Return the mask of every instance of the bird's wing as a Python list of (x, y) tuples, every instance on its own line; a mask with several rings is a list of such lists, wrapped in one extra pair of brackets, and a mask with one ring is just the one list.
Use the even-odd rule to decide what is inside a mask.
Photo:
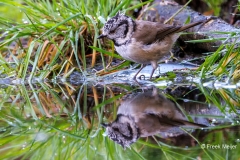
[[(195, 26), (203, 23), (203, 24), (208, 22), (208, 21), (212, 19), (208, 19), (206, 20), (202, 20), (191, 23), (186, 25), (180, 26), (166, 26), (161, 29), (161, 26), (160, 28), (158, 32), (157, 31), (156, 39), (162, 40), (160, 39), (162, 39), (168, 35), (175, 33), (178, 33), (193, 27)], [(157, 26), (160, 25), (159, 23)]]
[(202, 124), (200, 124), (192, 122), (186, 120), (176, 119), (171, 119), (166, 116), (160, 116), (159, 118), (158, 116), (159, 123), (161, 123), (163, 125), (168, 125), (174, 127), (174, 126), (177, 127), (181, 127), (181, 126), (197, 128), (202, 127), (207, 127), (206, 125)]
[(167, 36), (171, 34), (173, 34), (177, 32), (181, 27), (173, 26), (165, 26), (167, 27), (160, 28), (157, 33), (156, 36), (155, 40), (156, 39), (157, 40), (162, 40), (163, 39)]
[(176, 32), (177, 31), (182, 27), (175, 26), (171, 26), (169, 25), (156, 22), (145, 21), (139, 20), (140, 21), (136, 21), (136, 29), (134, 35), (133, 33), (133, 38), (137, 39), (136, 40), (141, 42), (145, 44), (151, 44), (156, 42), (157, 41), (164, 39), (166, 36)]

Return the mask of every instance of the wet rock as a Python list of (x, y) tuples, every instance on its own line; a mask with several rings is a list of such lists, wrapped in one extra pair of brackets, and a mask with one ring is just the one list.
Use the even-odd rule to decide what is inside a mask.
[[(209, 51), (215, 51), (221, 44), (226, 43), (233, 43), (236, 39), (238, 43), (240, 40), (238, 37), (234, 38), (230, 37), (234, 34), (240, 31), (240, 30), (227, 23), (221, 19), (220, 18), (216, 18), (203, 25), (197, 26), (190, 29), (187, 31), (195, 34), (189, 34), (183, 35), (179, 38), (184, 41), (204, 39), (208, 39), (212, 41), (201, 43), (196, 43), (192, 46)], [(179, 4), (172, 0), (165, 0), (164, 2), (161, 0), (156, 0), (152, 5), (152, 7), (143, 14), (143, 19), (153, 21), (158, 21), (163, 23), (164, 21), (168, 19), (184, 6), (180, 5)], [(193, 10), (189, 7), (187, 7), (179, 13), (174, 17), (173, 25), (183, 25), (189, 17), (191, 22), (193, 22), (210, 18), (209, 16), (205, 16)]]

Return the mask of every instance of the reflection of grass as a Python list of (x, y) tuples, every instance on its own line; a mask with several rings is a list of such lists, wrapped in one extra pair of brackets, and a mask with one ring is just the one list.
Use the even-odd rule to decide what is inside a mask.
[[(105, 118), (113, 119), (116, 114), (117, 101), (119, 96), (108, 87), (99, 88), (104, 94), (98, 94), (99, 89), (94, 87), (90, 88), (85, 85), (82, 86), (76, 91), (69, 93), (65, 87), (62, 87), (66, 93), (58, 92), (59, 89), (55, 87), (51, 89), (44, 84), (40, 86), (30, 86), (26, 88), (25, 86), (17, 86), (17, 90), (20, 90), (20, 94), (15, 90), (13, 86), (9, 86), (5, 91), (11, 96), (2, 99), (2, 106), (0, 114), (0, 122), (1, 126), (0, 135), (0, 152), (5, 154), (0, 154), (0, 159), (14, 159), (18, 158), (25, 159), (94, 159), (125, 159), (130, 157), (135, 159), (142, 156), (134, 149), (125, 151), (118, 145), (113, 143), (108, 137), (103, 136), (103, 130), (100, 124)], [(92, 108), (97, 105), (99, 107)]]
[[(237, 144), (237, 137), (239, 136), (237, 120), (230, 117), (228, 119), (232, 124), (222, 126), (208, 127), (208, 130), (198, 130), (194, 133), (186, 131), (189, 135), (199, 142), (197, 145), (193, 142), (185, 149), (185, 139), (180, 140), (182, 144), (175, 146), (176, 140), (173, 138), (163, 139), (157, 135), (152, 138), (144, 139), (139, 140), (137, 143), (132, 145), (132, 149), (123, 150), (120, 145), (116, 144), (107, 137), (103, 136), (104, 132), (100, 124), (102, 121), (109, 122), (115, 118), (118, 105), (119, 95), (123, 95), (132, 90), (130, 86), (118, 85), (117, 90), (112, 86), (94, 87), (83, 85), (69, 91), (66, 86), (59, 90), (59, 86), (41, 84), (27, 87), (23, 86), (10, 86), (0, 91), (6, 93), (10, 96), (2, 97), (2, 106), (0, 114), (0, 122), (1, 126), (0, 135), (0, 153), (0, 159), (13, 159), (17, 158), (26, 159), (94, 159), (98, 158), (103, 159), (150, 159), (154, 157), (165, 159), (193, 158), (195, 157), (208, 158), (217, 157), (222, 160), (227, 154), (231, 154), (233, 158), (239, 156), (239, 147), (234, 150), (214, 150), (206, 149), (203, 151), (200, 146), (202, 144)], [(225, 121), (225, 116), (214, 117), (210, 115), (195, 115), (201, 117), (215, 118), (219, 121)], [(226, 109), (221, 111), (224, 115), (228, 112), (233, 112)]]
[[(237, 159), (239, 156), (240, 146), (239, 148), (239, 143), (236, 139), (239, 135), (239, 127), (231, 127), (227, 128), (225, 125), (225, 129), (213, 130), (215, 129), (208, 131), (199, 131), (198, 134), (193, 137), (201, 140), (201, 141), (198, 145), (190, 147), (191, 146), (186, 146), (178, 147), (171, 145), (169, 145), (160, 141), (159, 140), (157, 144), (154, 144), (149, 142), (145, 142), (141, 140), (138, 141), (139, 144), (143, 144), (146, 146), (145, 147), (142, 152), (144, 156), (148, 156), (151, 160), (151, 158), (166, 159), (194, 159), (197, 157), (201, 159), (221, 159), (223, 160), (227, 158), (232, 159)], [(228, 149), (222, 148), (222, 145), (226, 145), (224, 144), (229, 145), (236, 146), (236, 148)], [(221, 148), (219, 149), (210, 148), (210, 146), (218, 146), (216, 145), (220, 145)], [(180, 141), (185, 141), (183, 140), (177, 139)], [(206, 146), (203, 149), (202, 146)], [(229, 134), (227, 133), (230, 132)]]
[[(15, 98), (15, 93), (10, 94), (12, 99), (13, 97), (17, 102), (11, 106), (3, 106), (1, 112), (1, 141), (0, 139), (1, 147), (1, 153), (5, 153), (0, 155), (1, 159), (11, 159), (19, 157), (23, 159), (30, 157), (33, 159), (51, 159), (51, 157), (55, 159), (67, 159), (71, 158), (75, 159), (87, 157), (91, 159), (101, 156), (104, 160), (105, 154), (103, 139), (101, 128), (98, 128), (100, 121), (94, 120), (95, 115), (91, 116), (91, 122), (98, 126), (94, 126), (86, 120), (86, 112), (83, 105), (87, 103), (85, 98), (83, 102), (79, 101), (79, 106), (76, 106), (77, 111), (73, 110), (74, 104), (70, 104), (63, 101), (60, 104), (59, 102), (55, 105), (65, 104), (66, 106), (54, 112), (54, 107), (49, 103), (48, 108), (42, 109), (48, 106), (44, 105), (46, 99), (52, 102), (58, 101), (59, 94), (50, 90), (43, 92), (41, 88), (36, 89), (32, 88), (27, 94), (33, 103), (23, 103), (27, 100), (26, 96), (20, 97), (16, 99)], [(86, 89), (80, 90), (79, 95), (87, 95)], [(28, 91), (23, 85), (19, 90)], [(5, 104), (11, 100), (5, 98), (3, 104)], [(51, 118), (43, 118), (50, 115), (51, 115)], [(42, 104), (42, 106), (38, 104), (38, 102)], [(94, 152), (96, 150), (99, 152)]]

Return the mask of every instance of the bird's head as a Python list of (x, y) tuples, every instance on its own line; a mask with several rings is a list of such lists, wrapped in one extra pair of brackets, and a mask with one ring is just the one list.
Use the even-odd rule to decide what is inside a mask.
[(98, 38), (98, 39), (103, 38), (105, 37), (110, 39), (114, 41), (115, 42), (119, 41), (122, 42), (122, 41), (124, 42), (127, 40), (129, 40), (131, 35), (134, 30), (135, 26), (133, 19), (119, 12), (117, 14), (106, 22), (103, 28), (102, 33)]

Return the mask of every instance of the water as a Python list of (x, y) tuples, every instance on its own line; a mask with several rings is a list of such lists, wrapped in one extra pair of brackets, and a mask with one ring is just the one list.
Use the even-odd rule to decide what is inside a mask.
[[(111, 75), (100, 77), (83, 77), (78, 73), (74, 73), (66, 82), (57, 80), (41, 82), (34, 80), (32, 84), (18, 80), (6, 79), (1, 79), (0, 126), (0, 151), (5, 154), (0, 154), (0, 159), (107, 159), (182, 159), (186, 157), (196, 159), (210, 159), (215, 157), (225, 159), (226, 155), (231, 159), (239, 159), (240, 151), (239, 98), (239, 84), (229, 84), (225, 81), (203, 81), (189, 74), (185, 77), (180, 75), (172, 79), (164, 79), (158, 82), (151, 82), (143, 79), (137, 83), (130, 80), (136, 70), (132, 69), (125, 71), (121, 71)], [(179, 69), (187, 66), (173, 66)], [(141, 73), (147, 72), (147, 68)]]

